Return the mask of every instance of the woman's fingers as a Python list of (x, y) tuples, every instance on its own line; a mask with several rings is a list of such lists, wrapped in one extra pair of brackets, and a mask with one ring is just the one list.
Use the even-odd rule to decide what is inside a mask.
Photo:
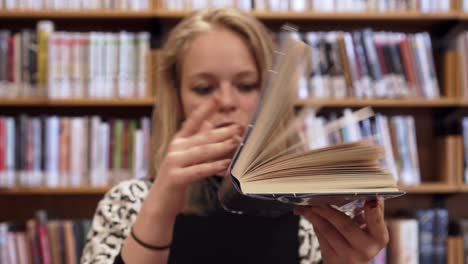
[(177, 136), (182, 137), (187, 137), (191, 136), (199, 131), (203, 124), (205, 120), (209, 119), (212, 114), (216, 112), (215, 110), (217, 106), (216, 101), (212, 100), (208, 100), (208, 102), (204, 103), (193, 112), (186, 120), (183, 124), (181, 129)]
[(380, 247), (384, 247), (388, 243), (389, 239), (388, 229), (385, 224), (384, 217), (384, 200), (374, 200), (366, 202), (365, 206), (365, 210), (367, 225), (367, 229), (370, 235), (373, 239)]
[(181, 137), (174, 139), (171, 145), (171, 151), (184, 151), (194, 147), (214, 143), (222, 142), (240, 135), (242, 132), (242, 128), (238, 125), (230, 125), (230, 126), (213, 129), (209, 131), (198, 133), (190, 137)]
[(220, 159), (224, 157), (239, 145), (239, 140), (235, 138), (231, 138), (221, 142), (207, 144), (199, 146), (193, 147), (189, 149), (179, 151), (171, 152), (168, 157), (173, 160), (176, 160), (178, 167), (185, 167), (207, 162)]
[(215, 128), (214, 125), (214, 124), (207, 120), (205, 120), (200, 127), (199, 132), (206, 132), (211, 130)]
[(326, 259), (328, 262), (333, 263), (339, 263), (337, 254), (330, 243), (327, 239), (325, 235), (323, 235), (321, 231), (317, 229), (313, 229), (316, 235), (319, 242), (321, 255), (322, 255), (322, 258)]
[(363, 230), (367, 228), (367, 222), (365, 217), (365, 213), (363, 208), (358, 208), (358, 210), (355, 210), (353, 220), (359, 227)]
[[(388, 233), (383, 220), (383, 214), (377, 206), (373, 208), (371, 203), (368, 203), (366, 207), (367, 230), (362, 230), (359, 225), (348, 216), (341, 212), (330, 207), (302, 207), (300, 210), (302, 215), (312, 222), (315, 229), (319, 230), (338, 254), (345, 254), (347, 258), (352, 258), (356, 260), (366, 261), (371, 259), (385, 246), (388, 241)], [(341, 238), (335, 233), (339, 233), (341, 237), (349, 246), (349, 248), (343, 247), (342, 242), (337, 241)], [(349, 251), (341, 251), (336, 247), (338, 244), (342, 250), (344, 249)], [(368, 211), (372, 214), (371, 219), (369, 219)], [(315, 215), (321, 218), (314, 217)]]
[(358, 245), (356, 246), (365, 245), (371, 245), (373, 242), (371, 237), (366, 233), (362, 231), (357, 223), (353, 221), (350, 217), (339, 211), (330, 207), (311, 207), (310, 210), (315, 213), (319, 215), (323, 218), (328, 220), (348, 241), (352, 245)]
[(220, 160), (212, 162), (204, 163), (191, 166), (183, 168), (175, 168), (172, 172), (176, 185), (185, 185), (192, 182), (214, 175), (220, 171), (226, 170), (230, 164), (231, 159), (223, 159), (225, 160)]

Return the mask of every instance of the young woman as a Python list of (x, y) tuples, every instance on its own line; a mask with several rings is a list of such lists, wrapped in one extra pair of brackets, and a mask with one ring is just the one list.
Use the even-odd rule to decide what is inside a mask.
[(215, 175), (224, 175), (244, 128), (253, 112), (259, 96), (259, 90), (271, 63), (272, 47), (271, 37), (262, 24), (250, 16), (233, 9), (220, 9), (194, 13), (178, 24), (169, 35), (162, 50), (162, 62), (159, 70), (160, 82), (157, 88), (157, 102), (153, 116), (152, 163), (148, 181), (128, 181), (120, 184), (107, 193), (103, 200), (99, 203), (82, 257), (82, 263), (320, 263), (367, 263), (388, 243), (388, 234), (384, 221), (382, 200), (365, 203), (365, 223), (358, 223), (337, 210), (327, 207), (299, 207), (295, 209), (295, 214), (273, 219), (230, 214), (220, 208), (216, 198), (216, 190), (223, 178)]

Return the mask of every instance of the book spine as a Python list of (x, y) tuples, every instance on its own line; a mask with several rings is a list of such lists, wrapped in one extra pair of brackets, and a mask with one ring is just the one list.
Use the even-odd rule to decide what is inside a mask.
[(95, 186), (99, 185), (99, 162), (103, 162), (99, 158), (100, 151), (99, 146), (100, 124), (100, 118), (97, 116), (92, 116), (90, 121), (89, 140), (90, 144), (89, 151), (90, 162), (89, 160), (90, 181), (90, 185)]
[(418, 149), (417, 145), (416, 130), (414, 117), (410, 116), (406, 116), (406, 123), (405, 125), (407, 129), (407, 138), (409, 150), (409, 156), (411, 163), (412, 172), (414, 184), (419, 184), (421, 183), (421, 179), (419, 163)]
[(464, 182), (465, 184), (468, 183), (468, 117), (467, 119), (466, 117), (462, 119), (463, 141), (464, 151)]
[[(362, 97), (369, 98), (373, 97), (373, 91), (371, 85), (372, 83), (370, 75), (366, 58), (366, 54), (364, 50), (364, 45), (362, 41), (362, 33), (359, 31), (355, 31), (351, 34), (353, 34), (353, 38), (355, 53), (356, 54), (357, 68), (362, 85), (362, 93)], [(358, 98), (361, 94), (360, 92), (357, 92)]]
[(434, 233), (433, 235), (435, 224), (435, 211), (431, 209), (421, 209), (416, 212), (416, 216), (418, 221), (419, 229), (419, 261), (422, 263), (431, 263), (434, 259)]
[(447, 252), (447, 244), (448, 236), (449, 222), (448, 209), (437, 208), (433, 210), (435, 215), (434, 223), (433, 238), (434, 242), (433, 259), (433, 264), (444, 264), (448, 262), (446, 262)]
[(6, 121), (6, 168), (5, 187), (12, 187), (16, 184), (15, 179), (16, 181), (15, 173), (16, 175), (15, 158), (15, 154), (18, 134), (17, 136), (15, 132), (16, 122), (13, 117), (7, 117), (5, 121)]
[(136, 97), (145, 97), (147, 93), (146, 88), (147, 90), (147, 82), (148, 76), (146, 76), (148, 71), (146, 67), (148, 65), (147, 61), (149, 58), (150, 52), (149, 54), (150, 49), (149, 45), (150, 35), (148, 32), (142, 32), (137, 34), (136, 38), (137, 60), (136, 64), (137, 68), (135, 71), (137, 76), (136, 79), (137, 81), (135, 86), (136, 88)]
[(8, 263), (9, 259), (8, 258), (8, 249), (7, 242), (8, 228), (8, 224), (6, 223), (0, 223), (0, 263)]
[(6, 125), (6, 121), (4, 117), (0, 116), (0, 187), (5, 186), (5, 180), (4, 180), (6, 175), (5, 170), (6, 172), (6, 144), (7, 140)]
[(41, 167), (42, 154), (43, 150), (42, 133), (42, 125), (40, 117), (36, 117), (31, 120), (32, 122), (32, 160), (32, 184), (35, 186), (42, 186), (43, 182), (42, 172)]
[(60, 145), (59, 141), (60, 127), (60, 119), (56, 116), (51, 116), (46, 119), (46, 134), (47, 132), (46, 141), (47, 139), (46, 148), (46, 175), (47, 173), (46, 182), (46, 186), (51, 187), (57, 187), (60, 185), (59, 168), (59, 153)]
[(72, 221), (66, 221), (63, 223), (64, 233), (64, 240), (66, 260), (66, 263), (71, 264), (76, 264), (76, 250), (75, 239), (73, 231), (73, 225)]
[(98, 156), (100, 157), (99, 168), (99, 176), (98, 186), (106, 186), (110, 183), (109, 178), (109, 170), (110, 168), (106, 165), (109, 164), (109, 147), (108, 149), (109, 144), (112, 139), (111, 137), (110, 139), (110, 128), (109, 124), (105, 123), (101, 123), (100, 128), (99, 134), (99, 138), (100, 138), (98, 142), (100, 151)]
[(127, 168), (127, 172), (130, 176), (133, 171), (135, 171), (134, 157), (135, 153), (135, 141), (136, 125), (136, 121), (134, 120), (129, 120), (128, 123), (128, 131), (127, 140), (128, 144), (127, 157), (127, 163), (128, 161)]
[(83, 178), (82, 172), (83, 168), (81, 167), (82, 163), (83, 155), (81, 149), (84, 144), (87, 144), (83, 140), (83, 125), (82, 118), (72, 118), (70, 124), (71, 127), (70, 134), (72, 140), (70, 140), (70, 186), (78, 186), (82, 185), (82, 176)]
[(370, 28), (362, 31), (362, 39), (367, 61), (367, 65), (369, 65), (370, 74), (372, 79), (374, 83), (374, 90), (373, 94), (377, 97), (381, 97), (385, 92), (385, 85), (383, 80), (383, 76), (378, 59), (377, 54), (376, 47), (374, 41), (373, 32)]
[(47, 56), (48, 38), (50, 34), (54, 31), (54, 26), (53, 22), (49, 21), (40, 21), (37, 26), (37, 37), (38, 45), (37, 49), (38, 51), (37, 56), (37, 60), (38, 66), (37, 64), (38, 74), (38, 86), (47, 86)]
[(50, 253), (49, 239), (47, 229), (47, 217), (44, 211), (40, 211), (38, 212), (37, 213), (37, 223), (36, 230), (39, 240), (39, 247), (41, 260), (41, 264), (52, 264), (52, 261)]
[(121, 170), (122, 166), (123, 150), (123, 120), (119, 119), (117, 119), (114, 124), (115, 124), (114, 129), (113, 127), (114, 133), (113, 137), (114, 138), (110, 139), (114, 141), (114, 153), (112, 153), (113, 159), (113, 166), (114, 178), (120, 178)]
[(134, 157), (133, 166), (134, 170), (133, 171), (134, 176), (136, 179), (140, 179), (144, 177), (145, 176), (143, 166), (144, 149), (143, 144), (144, 144), (143, 137), (143, 132), (141, 128), (135, 131), (134, 142), (134, 150), (133, 159)]

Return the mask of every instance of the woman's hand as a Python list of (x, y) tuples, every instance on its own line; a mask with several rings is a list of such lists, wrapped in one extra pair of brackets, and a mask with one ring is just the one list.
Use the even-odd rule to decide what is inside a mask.
[(163, 214), (170, 217), (174, 217), (184, 208), (186, 201), (186, 194), (188, 186), (195, 181), (212, 176), (227, 169), (231, 160), (224, 158), (229, 154), (239, 145), (242, 128), (238, 125), (234, 125), (218, 128), (214, 128), (212, 124), (208, 122), (211, 115), (217, 111), (217, 106), (215, 101), (212, 100), (208, 103), (204, 104), (191, 114), (184, 123), (180, 131), (174, 137), (169, 146), (167, 154), (161, 164), (156, 177), (155, 183), (151, 192), (155, 196), (154, 203)]
[(295, 207), (295, 213), (301, 215), (312, 223), (315, 232), (319, 241), (323, 260), (326, 264), (330, 263), (337, 264), (341, 263), (354, 264), (368, 263), (372, 259), (385, 247), (389, 240), (388, 231), (384, 221), (384, 202), (381, 200), (367, 201), (364, 208), (365, 216), (364, 224), (362, 225), (343, 213), (330, 207)]

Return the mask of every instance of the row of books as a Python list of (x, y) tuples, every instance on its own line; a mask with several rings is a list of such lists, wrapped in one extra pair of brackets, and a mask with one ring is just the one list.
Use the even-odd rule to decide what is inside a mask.
[[(0, 31), (0, 97), (35, 96), (46, 95), (51, 98), (79, 98), (83, 97), (106, 98), (146, 97), (150, 92), (148, 86), (148, 59), (150, 35), (146, 32), (135, 33), (121, 32), (116, 34), (93, 32), (89, 33), (53, 32), (53, 24), (43, 20), (38, 27), (38, 33), (27, 30), (14, 34), (9, 31)], [(296, 37), (302, 39), (311, 46), (310, 59), (300, 83), (299, 97), (328, 98), (398, 98), (405, 97), (436, 98), (440, 96), (438, 81), (436, 76), (430, 36), (427, 32), (413, 34), (382, 32), (376, 32), (371, 29), (349, 32), (317, 32), (297, 33)], [(43, 42), (38, 42), (38, 49), (33, 49), (38, 35), (42, 36)]]
[(0, 9), (11, 10), (19, 9), (20, 10), (96, 10), (100, 9), (113, 10), (146, 10), (150, 8), (149, 0), (107, 0), (105, 1), (91, 0), (20, 0), (0, 0)]
[(416, 185), (421, 183), (417, 144), (416, 140), (415, 121), (413, 116), (398, 116), (388, 117), (377, 113), (374, 118), (367, 118), (357, 123), (351, 109), (344, 109), (343, 114), (344, 125), (342, 129), (329, 133), (328, 125), (336, 120), (336, 114), (331, 114), (329, 118), (321, 116), (316, 116), (312, 111), (305, 119), (301, 137), (307, 142), (309, 149), (314, 149), (334, 145), (341, 143), (354, 142), (363, 139), (370, 138), (374, 138), (378, 144), (384, 146), (385, 152), (385, 157), (383, 161), (387, 169), (389, 169), (398, 181), (404, 185)]
[(91, 32), (87, 33), (69, 32), (54, 32), (54, 24), (49, 21), (39, 21), (36, 31), (26, 29), (16, 33), (6, 30), (0, 30), (0, 97), (39, 97), (46, 96), (52, 98), (81, 98), (85, 97), (104, 98), (114, 98), (145, 97), (149, 96), (148, 81), (148, 71), (150, 48), (150, 34), (146, 32), (135, 33), (122, 31), (118, 33), (104, 32)]
[(91, 220), (49, 220), (45, 211), (37, 211), (34, 219), (28, 220), (25, 225), (5, 222), (0, 223), (0, 263), (5, 264), (19, 264), (42, 263), (57, 264), (70, 263), (79, 263), (86, 240), (86, 236), (90, 228), (91, 224)]
[(10, 187), (19, 186), (24, 187), (109, 186), (126, 179), (145, 177), (148, 168), (150, 131), (150, 120), (146, 117), (139, 119), (112, 119), (104, 120), (98, 116), (86, 117), (31, 116), (21, 115), (17, 117), (0, 117), (0, 187)]
[(222, 7), (227, 6), (236, 7), (245, 10), (267, 11), (274, 12), (289, 12), (287, 11), (300, 12), (312, 11), (319, 12), (375, 12), (411, 11), (430, 12), (449, 12), (451, 8), (451, 0), (284, 0), (280, 1), (276, 0), (220, 0), (214, 1), (192, 0), (162, 0), (162, 8), (170, 10), (184, 10), (210, 8)]
[(437, 208), (431, 209), (420, 209), (416, 210), (414, 215), (408, 218), (400, 218), (387, 220), (387, 224), (390, 237), (390, 241), (387, 247), (387, 259), (388, 263), (399, 264), (417, 264), (422, 263), (447, 264), (447, 254), (448, 252), (447, 245), (449, 226), (449, 218), (447, 209)]
[[(66, 220), (62, 221), (56, 220), (48, 220), (45, 211), (38, 211), (35, 218), (27, 221), (25, 226), (5, 222), (0, 224), (0, 263), (50, 263), (54, 264), (65, 263), (79, 263), (85, 240), (91, 224), (89, 220)], [(444, 264), (448, 263), (449, 251), (452, 250), (449, 240), (449, 217), (446, 209), (435, 208), (431, 209), (419, 209), (415, 211), (415, 215), (409, 218), (396, 218), (386, 220), (390, 237), (390, 243), (372, 260), (371, 264), (416, 264), (421, 263)], [(459, 221), (460, 236), (468, 236), (468, 220)], [(466, 256), (467, 243), (463, 243)]]
[(348, 98), (352, 97), (359, 98), (438, 98), (440, 94), (438, 80), (436, 73), (430, 34), (425, 32), (410, 34), (395, 32), (374, 31), (368, 28), (361, 30), (350, 32), (333, 31), (329, 32), (318, 32), (292, 33), (295, 37), (303, 40), (311, 46), (310, 59), (304, 69), (299, 85), (299, 98)]

